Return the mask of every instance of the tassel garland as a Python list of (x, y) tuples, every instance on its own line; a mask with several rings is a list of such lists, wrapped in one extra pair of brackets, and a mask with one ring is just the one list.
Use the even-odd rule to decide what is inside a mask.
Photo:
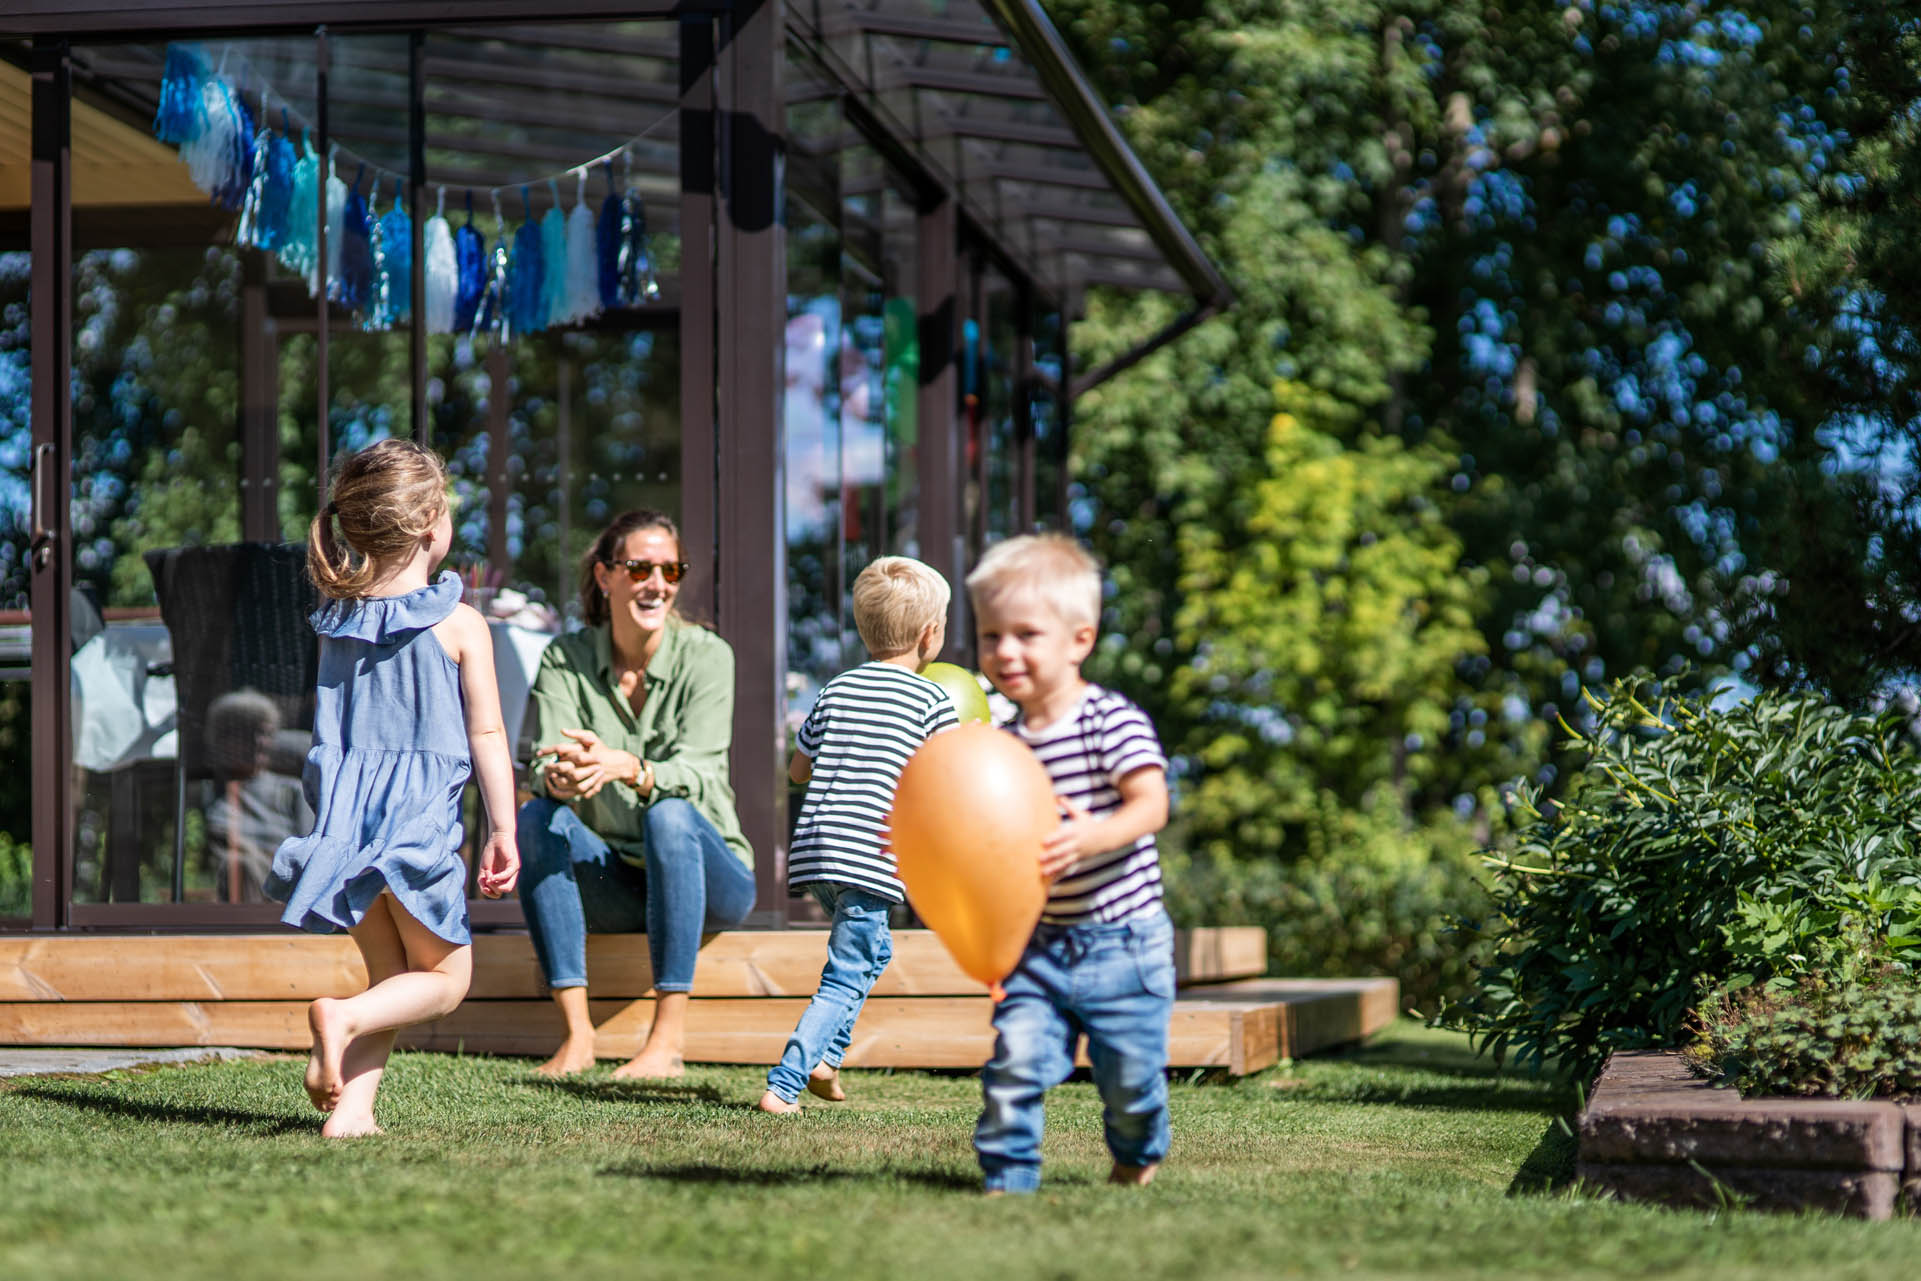
[[(641, 195), (630, 185), (617, 189), (611, 160), (606, 161), (607, 193), (597, 212), (588, 194), (588, 168), (579, 167), (572, 211), (564, 207), (556, 179), (546, 180), (551, 202), (537, 217), (527, 187), (522, 187), (522, 221), (511, 231), (500, 214), (498, 190), (492, 193), (496, 220), (492, 244), (474, 224), (472, 193), (467, 194), (467, 219), (456, 228), (444, 214), (445, 192), (422, 229), (425, 297), (413, 298), (412, 215), (402, 202), (398, 177), (385, 213), (379, 213), (381, 174), (363, 196), (364, 163), (350, 186), (337, 175), (334, 155), (320, 156), (304, 129), (298, 136), (284, 106), (276, 126), (266, 121), (266, 91), (259, 93), (259, 119), (228, 78), (224, 61), (216, 70), (196, 44), (170, 44), (152, 128), (155, 138), (177, 147), (193, 181), (215, 205), (237, 213), (236, 243), (273, 254), (284, 268), (351, 312), (370, 330), (408, 323), (418, 303), (429, 333), (510, 335), (581, 323), (608, 308), (642, 305), (658, 296)], [(319, 202), (324, 192), (327, 226), (325, 262), (319, 260)]]

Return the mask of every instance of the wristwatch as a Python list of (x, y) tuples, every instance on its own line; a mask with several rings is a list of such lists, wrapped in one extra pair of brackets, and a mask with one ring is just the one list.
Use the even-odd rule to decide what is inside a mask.
[(654, 771), (652, 765), (644, 759), (639, 759), (639, 769), (634, 785), (646, 795), (650, 795), (654, 785)]

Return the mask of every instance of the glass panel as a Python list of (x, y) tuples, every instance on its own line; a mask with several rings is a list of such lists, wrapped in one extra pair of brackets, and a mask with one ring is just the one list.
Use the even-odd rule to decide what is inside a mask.
[(839, 369), (842, 477), (842, 667), (865, 657), (852, 615), (851, 584), (860, 571), (877, 556), (917, 551), (915, 528), (917, 477), (918, 320), (914, 293), (916, 214), (876, 152), (864, 145), (844, 151), (841, 250), (842, 322)]
[(1042, 303), (1034, 320), (1034, 378), (1028, 390), (1029, 413), (1035, 440), (1034, 454), (1035, 528), (1063, 530), (1067, 528), (1066, 514), (1063, 510), (1067, 444), (1060, 410), (1064, 371), (1062, 315), (1058, 310)]
[[(312, 166), (338, 179), (340, 212), (324, 266), (263, 235), (262, 227), (297, 228), (298, 200), (261, 215), (270, 164), (255, 182), (241, 172), (284, 138), (289, 161), (301, 157), (317, 85), (312, 38), (86, 48), (75, 54), (121, 109), (101, 127), (101, 154), (135, 166), (76, 258), (75, 575), (109, 606), (104, 638), (76, 656), (77, 901), (254, 901), (276, 843), (311, 823), (298, 782), (310, 732), (315, 652), (300, 561), (323, 462), (314, 291), (323, 281), (330, 297), (325, 434), (332, 457), (413, 428), (411, 248), (416, 219), (445, 210), (446, 243), (425, 225), (431, 282), (455, 281), (442, 250), (471, 221), (480, 238), (481, 284), (493, 283), (493, 249), (505, 246), (516, 270), (550, 249), (534, 295), (513, 295), (460, 327), (433, 308), (425, 387), (435, 444), (448, 459), (460, 505), (454, 556), (493, 622), (504, 705), (517, 723), (536, 657), (570, 611), (576, 557), (606, 518), (630, 506), (679, 509), (678, 194), (676, 41), (671, 23), (436, 31), (425, 38), (428, 209), (406, 209), (409, 38), (399, 33), (333, 39), (329, 100), (332, 149)], [(148, 137), (143, 122), (184, 110), (213, 144)], [(602, 301), (601, 258), (613, 249), (613, 296)], [(7, 689), (0, 681), (0, 742), (8, 734)], [(76, 198), (85, 159), (76, 117)], [(539, 303), (537, 316), (507, 309), (525, 296)], [(168, 79), (193, 91), (163, 96)]]
[(988, 546), (1019, 529), (1015, 408), (1019, 299), (1009, 279), (991, 264), (982, 272), (983, 306), (986, 325), (980, 352), (982, 412), (981, 435), (984, 512), (983, 528)]
[(173, 151), (119, 115), (91, 125), (101, 157), (135, 156), (120, 189), (90, 204), (80, 199), (85, 165), (76, 122), (76, 224), (87, 229), (74, 260), (73, 571), (77, 588), (102, 602), (105, 626), (73, 654), (76, 800), (74, 902), (256, 901), (275, 846), (312, 823), (299, 778), (310, 737), (317, 646), (305, 618), (311, 604), (298, 537), (312, 508), (313, 436), (280, 415), (282, 371), (298, 372), (278, 347), (272, 295), (305, 283), (270, 251), (234, 245), (263, 114), (297, 126), (312, 117), (311, 100), (274, 82), (265, 72), (308, 56), (311, 40), (201, 46), (189, 77), (185, 49), (123, 45), (76, 50), (76, 58), (125, 102), (159, 105), (164, 81), (195, 91), (168, 100), (200, 111), (199, 138), (166, 165), (146, 161)]
[(783, 419), (786, 454), (786, 509), (788, 628), (788, 721), (791, 734), (824, 682), (842, 668), (842, 556), (841, 544), (842, 406), (841, 171), (837, 146), (843, 125), (837, 103), (807, 91), (819, 78), (811, 62), (789, 57), (787, 127), (789, 142), (783, 213), (786, 229), (787, 293)]
[(0, 510), (7, 513), (4, 539), (0, 539), (0, 758), (15, 766), (0, 772), (0, 927), (25, 925), (31, 911), (32, 773), (21, 765), (32, 759), (31, 692), (31, 627), (28, 619), (29, 483), (31, 463), (29, 318), (27, 304), (31, 256), (25, 253), (0, 253)]

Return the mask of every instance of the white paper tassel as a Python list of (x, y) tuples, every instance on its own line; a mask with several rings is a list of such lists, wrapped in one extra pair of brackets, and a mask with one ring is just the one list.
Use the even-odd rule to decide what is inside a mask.
[(327, 197), (326, 258), (325, 264), (326, 284), (330, 292), (341, 277), (341, 250), (345, 235), (345, 208), (348, 188), (334, 170), (334, 162), (331, 156), (328, 163)]
[(441, 189), (435, 215), (423, 227), (423, 251), (425, 255), (425, 323), (429, 333), (448, 333), (452, 331), (457, 287), (457, 263), (452, 228), (444, 216), (444, 189)]
[(211, 196), (226, 179), (238, 134), (238, 116), (230, 100), (230, 91), (218, 77), (210, 75), (201, 87), (201, 105), (205, 123), (199, 134), (181, 147), (180, 157), (189, 167), (190, 176), (195, 185)]
[(599, 292), (595, 213), (586, 197), (586, 169), (579, 170), (576, 203), (567, 221), (566, 294), (569, 324), (598, 315), (602, 309)]

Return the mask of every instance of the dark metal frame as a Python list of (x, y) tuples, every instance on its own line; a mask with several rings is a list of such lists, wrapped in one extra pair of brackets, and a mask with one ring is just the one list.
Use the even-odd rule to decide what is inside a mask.
[[(681, 276), (682, 531), (697, 572), (681, 594), (686, 613), (715, 621), (735, 648), (737, 675), (732, 765), (743, 827), (757, 852), (758, 925), (784, 925), (786, 596), (782, 413), (785, 246), (780, 214), (786, 103), (780, 90), (786, 40), (795, 39), (828, 68), (850, 128), (908, 183), (917, 214), (920, 361), (918, 477), (920, 553), (959, 586), (979, 531), (968, 518), (958, 369), (961, 318), (982, 306), (981, 264), (993, 261), (1022, 300), (1011, 391), (1016, 427), (1016, 518), (1027, 528), (1036, 518), (1031, 309), (1043, 299), (1060, 306), (991, 223), (970, 207), (964, 179), (985, 175), (1121, 191), (1129, 210), (1048, 199), (1022, 213), (1092, 228), (1142, 225), (1203, 301), (1171, 334), (1225, 302), (1226, 291), (1072, 68), (1048, 70), (1059, 40), (1041, 50), (1041, 91), (1031, 81), (912, 66), (888, 67), (875, 82), (836, 59), (784, 0), (549, 0), (541, 21), (677, 18)], [(422, 27), (470, 34), (528, 14), (527, 0), (0, 0), (0, 34), (33, 34), (32, 317), (35, 567), (32, 574), (35, 856), (32, 929), (258, 929), (276, 918), (269, 905), (73, 903), (68, 624), (70, 510), (60, 478), (70, 474), (71, 268), (73, 237), (69, 147), (74, 43), (104, 43), (216, 30), (224, 34), (306, 31), (315, 37), (318, 148), (327, 152), (329, 27), (408, 33), (407, 199), (414, 226), (411, 421), (416, 438), (430, 441), (424, 299), (425, 84), (431, 73)], [(964, 174), (943, 174), (879, 100), (901, 84), (921, 89), (1030, 98), (1079, 94), (1099, 119), (1092, 125), (1066, 103), (1073, 130), (940, 116), (935, 133), (1057, 147), (1084, 142), (1121, 178), (1000, 161)], [(313, 328), (316, 338), (318, 473), (323, 490), (329, 458), (328, 301), (298, 302), (299, 316), (260, 278), (243, 281), (243, 323), (255, 339), (242, 367), (242, 416), (271, 433), (275, 405), (272, 327)], [(848, 9), (863, 30), (919, 38), (992, 42), (992, 28)], [(273, 462), (245, 456), (244, 528), (252, 531), (273, 525)], [(954, 592), (947, 655), (964, 659), (973, 651), (964, 591)], [(1073, 392), (1145, 355), (1145, 348), (1081, 378), (1058, 381), (1063, 443)], [(984, 0), (1024, 44), (1020, 3)], [(475, 904), (476, 925), (514, 920), (513, 905)], [(1085, 250), (1114, 257), (1115, 246), (1092, 238)]]

